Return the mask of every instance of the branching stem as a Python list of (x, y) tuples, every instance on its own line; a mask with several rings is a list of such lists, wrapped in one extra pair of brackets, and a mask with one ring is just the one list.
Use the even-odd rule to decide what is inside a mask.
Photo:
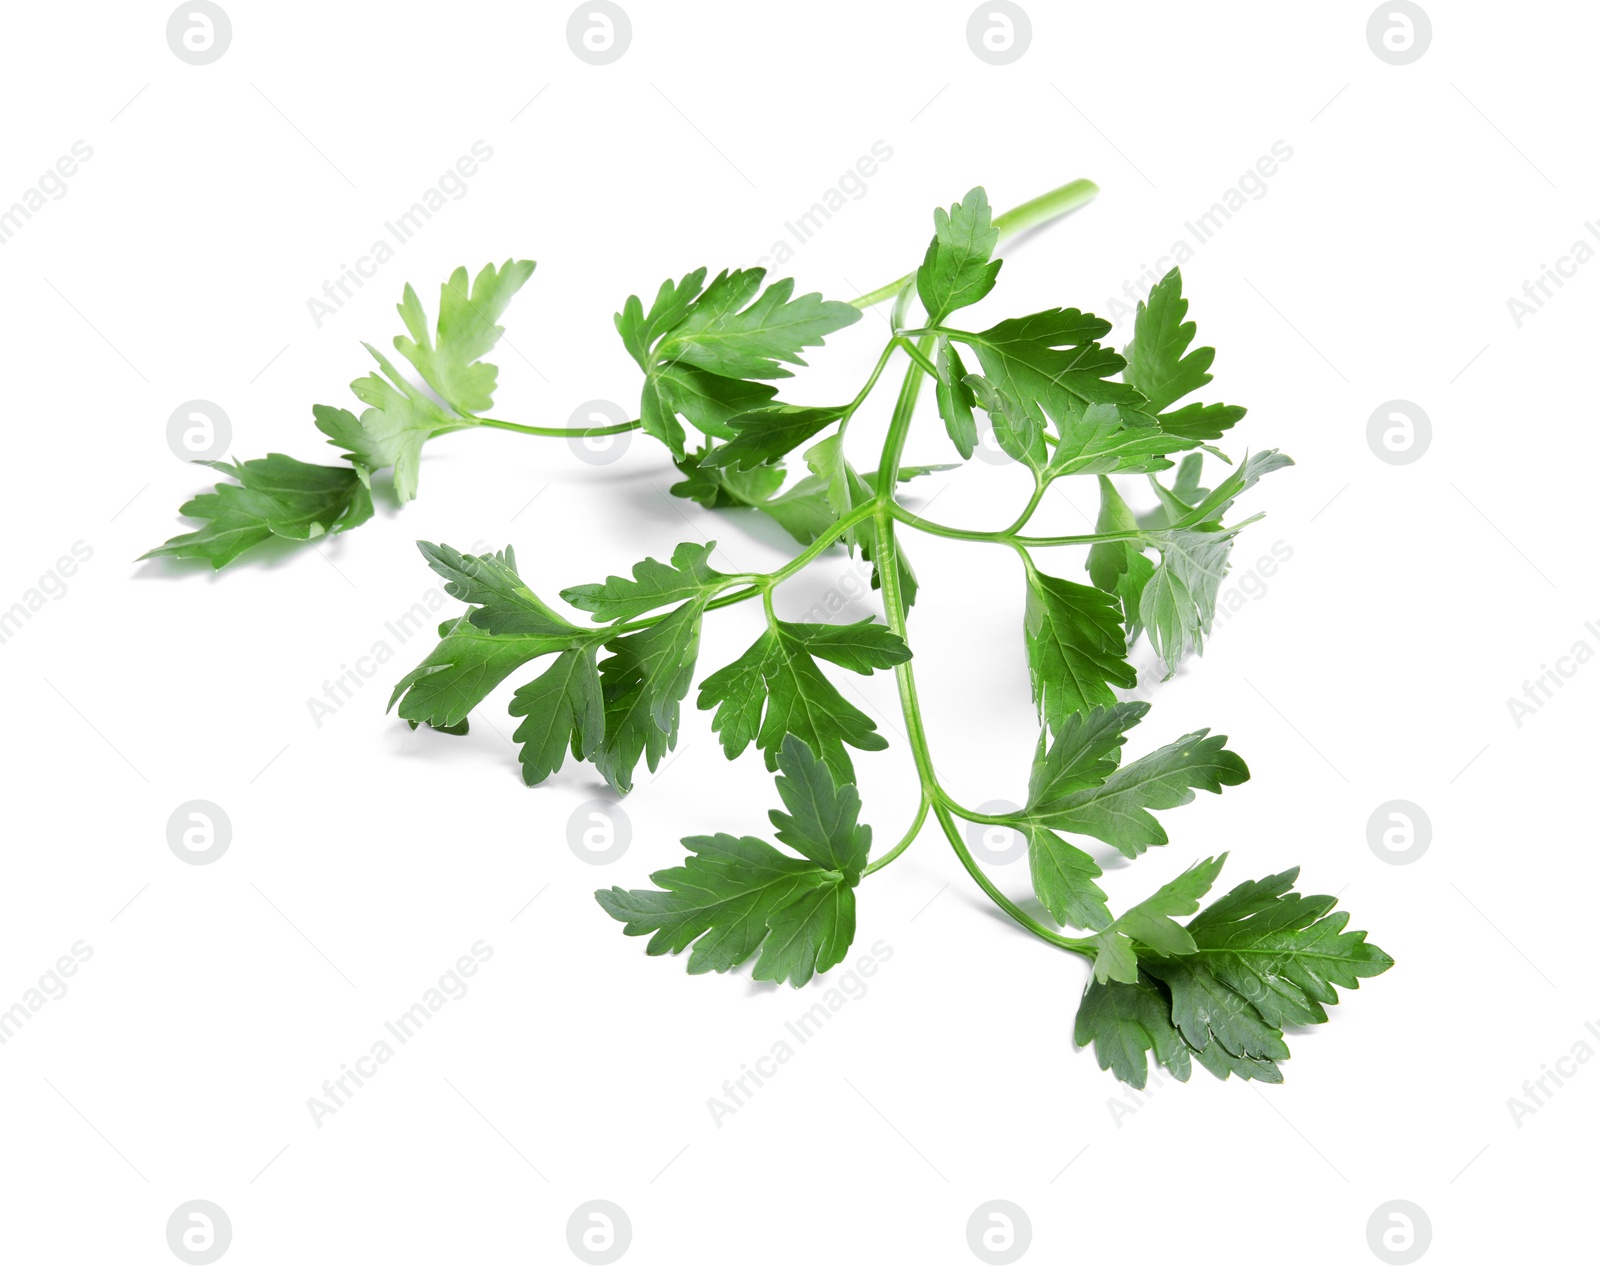
[[(1001, 544), (1016, 550), (1029, 568), (1028, 546), (1081, 545), (1140, 538), (1139, 532), (1027, 538), (1019, 535), (1039, 505), (1049, 481), (1036, 475), (1033, 495), (1017, 518), (1005, 529), (987, 532), (957, 528), (924, 519), (901, 506), (896, 499), (900, 464), (924, 376), (939, 377), (930, 355), (938, 336), (970, 340), (964, 332), (934, 327), (897, 331), (885, 345), (867, 381), (841, 415), (838, 436), (840, 443), (852, 418), (873, 391), (895, 350), (903, 350), (910, 358), (886, 436), (871, 498), (838, 518), (803, 551), (774, 571), (728, 576), (722, 590), (705, 602), (706, 610), (728, 606), (759, 596), (769, 624), (776, 620), (771, 593), (859, 525), (871, 520), (873, 561), (881, 588), (886, 624), (897, 637), (907, 641), (907, 604), (903, 590), (895, 523), (945, 538)], [(918, 836), (931, 810), (960, 861), (984, 893), (1018, 925), (1053, 946), (1093, 957), (1092, 949), (1045, 926), (1000, 891), (975, 860), (953, 816), (984, 824), (1006, 824), (1006, 819), (964, 809), (948, 796), (938, 781), (926, 735), (912, 664), (908, 661), (894, 667), (902, 711), (920, 783), (919, 805), (909, 829), (890, 850), (869, 864), (864, 873), (869, 875), (897, 859)], [(1079, 179), (994, 218), (1001, 240), (1059, 217), (1088, 203), (1099, 191), (1092, 182)], [(569, 428), (532, 426), (488, 418), (474, 418), (476, 424), (526, 434), (562, 438), (597, 437), (639, 429), (639, 420), (604, 426)], [(896, 297), (899, 321), (916, 274), (910, 274), (852, 301), (859, 309)], [(647, 627), (663, 617), (657, 615), (615, 624), (595, 633), (606, 638)]]

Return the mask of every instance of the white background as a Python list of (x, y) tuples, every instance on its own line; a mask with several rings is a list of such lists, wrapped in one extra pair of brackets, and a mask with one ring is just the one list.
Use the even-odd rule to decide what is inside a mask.
[[(227, 4), (233, 44), (212, 66), (188, 66), (167, 49), (165, 5), (14, 6), (8, 13), (0, 204), (10, 204), (79, 139), (94, 156), (0, 251), (9, 412), (0, 607), (19, 600), (79, 540), (94, 557), (0, 649), (9, 719), (0, 1006), (11, 1005), (81, 939), (94, 956), (0, 1051), (6, 1245), (16, 1262), (169, 1262), (167, 1215), (197, 1197), (228, 1211), (232, 1262), (568, 1261), (567, 1216), (592, 1197), (627, 1210), (636, 1261), (968, 1260), (966, 1218), (992, 1197), (1027, 1211), (1034, 1261), (1164, 1253), (1209, 1264), (1276, 1252), (1319, 1263), (1368, 1261), (1367, 1218), (1391, 1198), (1419, 1204), (1434, 1228), (1429, 1261), (1567, 1260), (1592, 1193), (1594, 1064), (1516, 1126), (1506, 1102), (1600, 1023), (1589, 967), (1595, 829), (1576, 801), (1592, 776), (1594, 665), (1518, 727), (1505, 700), (1594, 631), (1591, 355), (1600, 267), (1585, 267), (1518, 329), (1505, 302), (1580, 239), (1600, 206), (1590, 130), (1596, 16), (1571, 5), (1431, 4), (1432, 47), (1411, 66), (1385, 65), (1366, 43), (1367, 3), (1029, 5), (1033, 44), (1014, 65), (988, 66), (967, 48), (968, 3), (634, 4), (627, 55), (596, 68), (568, 50), (565, 4)], [(1017, 246), (975, 321), (1065, 304), (1102, 310), (1279, 140), (1294, 156), (1183, 270), (1203, 341), (1219, 348), (1213, 397), (1250, 406), (1231, 448), (1283, 447), (1299, 463), (1250, 493), (1235, 579), (1279, 541), (1293, 556), (1154, 700), (1132, 754), (1205, 724), (1231, 736), (1254, 780), (1164, 816), (1173, 843), (1104, 881), (1119, 909), (1209, 852), (1232, 850), (1223, 885), (1300, 864), (1307, 891), (1334, 892), (1398, 963), (1293, 1043), (1282, 1088), (1194, 1078), (1134, 1100), (1069, 1039), (1086, 969), (995, 916), (935, 831), (862, 888), (858, 948), (893, 948), (869, 987), (719, 1129), (706, 1104), (828, 987), (768, 989), (647, 958), (589, 896), (676, 862), (684, 833), (762, 830), (774, 792), (755, 755), (727, 764), (703, 714), (687, 706), (678, 754), (626, 802), (632, 846), (604, 868), (568, 850), (568, 816), (604, 789), (587, 766), (523, 788), (499, 691), (465, 739), (413, 733), (383, 711), (391, 682), (424, 653), (419, 637), (319, 729), (305, 703), (434, 585), (411, 541), (511, 544), (544, 594), (711, 536), (727, 569), (768, 569), (794, 550), (777, 532), (667, 497), (669, 461), (642, 436), (614, 466), (583, 463), (560, 441), (467, 432), (428, 445), (417, 502), (315, 550), (266, 549), (226, 573), (130, 561), (178, 529), (175, 506), (209, 481), (167, 450), (167, 415), (197, 396), (228, 411), (239, 458), (277, 450), (332, 463), (308, 406), (335, 402), (400, 327), (392, 306), (409, 279), (431, 309), (452, 267), (531, 256), (540, 267), (507, 315), (497, 416), (558, 425), (592, 397), (636, 411), (638, 378), (610, 324), (623, 299), (696, 267), (751, 264), (877, 140), (894, 155), (785, 270), (836, 299), (883, 284), (921, 259), (935, 206), (982, 182), (998, 210), (1081, 175), (1104, 187), (1095, 205)], [(1032, 740), (1016, 565), (990, 547), (907, 536), (924, 588), (911, 625), (936, 762), (963, 802), (1022, 798)], [(494, 158), (345, 308), (316, 327), (305, 303), (479, 139)], [(431, 1025), (319, 1129), (305, 1104), (480, 939), (494, 956)], [(887, 674), (861, 686), (892, 750), (856, 761), (880, 848), (905, 829), (915, 785)], [(997, 527), (1026, 495), (1019, 471), (977, 463), (913, 488), (941, 521)], [(829, 343), (786, 397), (830, 400), (864, 378), (885, 328), (873, 313)], [(186, 866), (166, 846), (168, 815), (195, 797), (224, 807), (234, 838), (217, 864)], [(1368, 416), (1392, 398), (1416, 401), (1434, 425), (1423, 459), (1390, 466), (1367, 447)], [(1367, 847), (1368, 815), (1396, 797), (1423, 806), (1434, 836), (1420, 861), (1396, 867)], [(741, 607), (707, 619), (702, 674), (741, 651), (759, 616)], [(779, 604), (797, 614), (855, 573), (831, 554)], [(1040, 523), (1083, 532), (1092, 483), (1047, 498)], [(893, 391), (874, 399), (851, 440), (870, 467)], [(950, 458), (929, 398), (907, 458)], [(1029, 888), (1021, 862), (993, 873), (1016, 896)]]

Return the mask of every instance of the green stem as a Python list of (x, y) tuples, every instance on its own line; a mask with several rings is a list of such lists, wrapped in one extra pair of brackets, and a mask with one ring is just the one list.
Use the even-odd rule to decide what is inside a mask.
[(558, 438), (578, 438), (602, 436), (636, 430), (642, 426), (639, 420), (602, 426), (570, 428), (562, 427), (541, 427), (482, 417), (472, 417), (473, 424), (525, 434)]
[[(915, 362), (907, 369), (880, 459), (879, 483), (871, 504), (876, 508), (874, 557), (888, 628), (904, 641), (908, 636), (905, 605), (900, 580), (894, 522), (902, 512), (893, 498), (896, 485), (893, 477), (901, 460), (923, 373)], [(1000, 891), (976, 863), (950, 815), (950, 806), (933, 767), (911, 660), (896, 665), (894, 670), (909, 742), (919, 776), (924, 810), (931, 799), (933, 811), (963, 866), (992, 901), (1023, 928), (1054, 946), (1082, 954), (1087, 951), (1030, 916)], [(880, 864), (899, 854), (915, 834), (915, 829)], [(920, 829), (922, 814), (915, 825)]]
[[(892, 512), (896, 507), (894, 496), (900, 464), (916, 402), (919, 395), (924, 371), (914, 358), (903, 380), (879, 463), (875, 501)], [(924, 336), (916, 350), (921, 352), (924, 360), (933, 342), (932, 336)], [(890, 543), (893, 549), (891, 524)], [(880, 573), (884, 570), (880, 562)]]
[[(1016, 535), (1016, 522), (1009, 528), (997, 531), (987, 531), (957, 528), (923, 518), (895, 503), (891, 512), (897, 520), (918, 531), (949, 539), (1001, 544), (1015, 547), (1032, 548), (1056, 546), (1087, 545), (1109, 542), (1143, 540), (1149, 535), (1142, 529), (1106, 533), (1045, 537), (1035, 537)], [(1025, 521), (1037, 504), (1036, 499), (1018, 522)]]
[(994, 218), (993, 227), (999, 231), (1001, 241), (1065, 215), (1086, 205), (1098, 195), (1100, 189), (1094, 182), (1086, 179), (1080, 179), (1068, 183), (1018, 206)]
[[(1099, 192), (1098, 186), (1085, 178), (1068, 183), (993, 218), (993, 227), (999, 231), (999, 242), (1076, 210), (1090, 202)], [(867, 308), (895, 296), (916, 277), (913, 271), (895, 281), (850, 301), (857, 308)]]
[(1025, 527), (1040, 503), (1048, 484), (1035, 473), (1035, 485), (1033, 494), (1024, 508), (1010, 526), (1001, 533), (1002, 539), (1012, 539)]
[(885, 854), (871, 862), (863, 871), (863, 875), (869, 875), (886, 866), (904, 852), (919, 834), (932, 804), (932, 797), (924, 793), (920, 799), (918, 810), (913, 822), (897, 844)]
[(1092, 958), (1093, 952), (1074, 940), (1050, 929), (1023, 910), (995, 886), (973, 857), (951, 815), (950, 809), (942, 798), (934, 807), (935, 815), (963, 866), (989, 898), (1020, 926), (1050, 944)]
[(950, 811), (963, 820), (984, 825), (994, 825), (1016, 827), (1019, 814), (991, 815), (968, 809), (954, 801), (948, 794), (942, 794), (942, 802)]
[[(727, 576), (724, 590), (739, 584), (747, 587), (721, 593), (706, 603), (705, 610), (721, 609), (758, 596), (766, 598), (769, 611), (771, 590), (805, 568), (854, 526), (874, 516), (878, 507), (875, 501), (869, 501), (840, 517), (817, 537), (806, 549), (785, 564), (770, 572)], [(665, 617), (662, 613), (593, 630), (605, 638), (650, 627)]]
[(899, 341), (901, 345), (913, 361), (926, 373), (937, 380), (939, 376), (939, 372), (933, 363), (908, 336), (902, 336)]
[(867, 381), (844, 411), (839, 423), (838, 435), (838, 443), (842, 445), (847, 428), (855, 413), (866, 400), (877, 383), (893, 352), (904, 343), (899, 338), (891, 338), (885, 346)]

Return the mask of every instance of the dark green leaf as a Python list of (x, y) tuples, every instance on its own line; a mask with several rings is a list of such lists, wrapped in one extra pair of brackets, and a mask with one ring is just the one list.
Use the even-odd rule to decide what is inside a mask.
[(679, 705), (690, 687), (698, 649), (703, 603), (690, 600), (648, 627), (613, 639), (605, 644), (610, 654), (599, 666), (605, 703), (605, 738), (593, 758), (597, 768), (617, 792), (625, 795), (632, 789), (634, 772), (641, 757), (653, 772), (666, 752), (676, 746), (679, 723)]
[(1045, 827), (1032, 823), (1020, 826), (1027, 840), (1032, 884), (1037, 897), (1057, 922), (1097, 931), (1109, 925), (1112, 921), (1104, 893), (1094, 882), (1103, 872), (1090, 856)]
[[(1248, 769), (1240, 758), (1225, 747), (1226, 737), (1201, 729), (1120, 768), (1101, 783), (1055, 798), (1032, 797), (1026, 812), (1030, 820), (1052, 828), (1101, 840), (1131, 859), (1152, 846), (1166, 845), (1169, 836), (1148, 810), (1178, 807), (1193, 801), (1195, 788), (1219, 794), (1223, 787), (1237, 785), (1249, 779)], [(1042, 777), (1036, 761), (1035, 780), (1045, 796), (1057, 796), (1056, 787), (1072, 784), (1048, 775), (1062, 763), (1053, 750), (1044, 759), (1047, 773)], [(1085, 731), (1108, 725), (1104, 712), (1083, 713)], [(1065, 728), (1060, 741), (1070, 739), (1076, 751), (1083, 741), (1074, 731)], [(1116, 735), (1114, 748), (1120, 747), (1121, 735)]]
[(539, 783), (561, 768), (569, 748), (576, 759), (590, 759), (603, 741), (605, 718), (601, 683), (596, 667), (594, 646), (564, 650), (539, 677), (517, 689), (509, 709), (511, 715), (525, 717), (512, 736), (519, 745), (524, 781), (531, 786)]
[(602, 584), (580, 585), (563, 590), (561, 596), (568, 603), (590, 613), (596, 622), (610, 622), (629, 619), (654, 609), (691, 598), (708, 598), (722, 588), (729, 578), (709, 565), (709, 559), (715, 548), (715, 542), (700, 544), (685, 542), (676, 547), (669, 566), (650, 557), (634, 565), (632, 579), (612, 575)]
[(1179, 1081), (1187, 1081), (1191, 1070), (1190, 1052), (1171, 1020), (1166, 1002), (1153, 986), (1146, 984), (1096, 981), (1090, 984), (1081, 1001), (1075, 1025), (1074, 1040), (1079, 1048), (1093, 1043), (1100, 1068), (1111, 1070), (1118, 1079), (1140, 1090), (1147, 1084), (1149, 1053)]
[(702, 710), (716, 709), (712, 723), (730, 759), (735, 758), (753, 741), (764, 752), (768, 768), (774, 768), (786, 738), (793, 734), (822, 756), (839, 784), (853, 782), (854, 773), (845, 745), (871, 751), (887, 747), (872, 720), (846, 700), (821, 671), (812, 656), (818, 655), (858, 672), (889, 667), (910, 657), (904, 642), (887, 629), (868, 621), (841, 626), (777, 622), (733, 663), (703, 679), (698, 705)]
[(247, 550), (275, 536), (300, 541), (346, 531), (367, 521), (374, 513), (365, 471), (308, 464), (275, 452), (265, 458), (239, 462), (203, 462), (239, 482), (216, 484), (211, 492), (197, 495), (179, 508), (182, 515), (207, 521), (201, 529), (175, 536), (142, 556), (204, 559), (219, 570)]
[(775, 404), (742, 414), (732, 419), (729, 425), (735, 436), (730, 441), (712, 450), (705, 459), (708, 464), (744, 471), (778, 460), (822, 430), (840, 420), (846, 411), (845, 406), (817, 407)]
[(1119, 604), (1098, 589), (1042, 574), (1030, 565), (1027, 571), (1028, 592), (1025, 613), (1026, 644), (1035, 705), (1049, 729), (1057, 731), (1068, 715), (1116, 703), (1112, 685), (1130, 690), (1136, 683), (1136, 673), (1125, 657), (1126, 643)]
[(871, 829), (858, 824), (859, 799), (853, 786), (837, 784), (807, 746), (791, 737), (782, 750), (778, 788), (788, 812), (772, 811), (779, 840), (805, 856), (801, 861), (753, 837), (703, 836), (683, 840), (691, 855), (683, 866), (651, 875), (658, 889), (597, 891), (598, 903), (633, 936), (652, 934), (647, 953), (657, 955), (692, 947), (689, 973), (733, 970), (760, 952), (751, 974), (753, 980), (789, 981), (797, 988), (844, 959), (855, 932), (855, 889), (868, 858)]

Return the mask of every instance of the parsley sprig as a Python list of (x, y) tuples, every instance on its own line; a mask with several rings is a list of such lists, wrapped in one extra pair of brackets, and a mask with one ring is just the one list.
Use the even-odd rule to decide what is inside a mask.
[[(561, 590), (570, 616), (540, 598), (523, 578), (511, 547), (479, 556), (423, 541), (422, 555), (467, 610), (441, 627), (439, 644), (397, 684), (389, 705), (407, 722), (457, 734), (496, 686), (538, 661), (509, 704), (525, 782), (542, 783), (571, 759), (591, 762), (620, 795), (631, 790), (640, 762), (654, 771), (677, 742), (691, 688), (730, 760), (758, 749), (785, 806), (770, 815), (777, 842), (723, 833), (686, 838), (684, 863), (652, 874), (652, 887), (596, 893), (599, 904), (654, 955), (686, 952), (691, 974), (752, 966), (752, 978), (801, 985), (844, 960), (856, 930), (858, 885), (913, 845), (931, 817), (979, 888), (1024, 931), (1091, 966), (1074, 1037), (1121, 1080), (1142, 1087), (1154, 1062), (1184, 1080), (1196, 1062), (1218, 1077), (1281, 1081), (1286, 1027), (1322, 1023), (1339, 994), (1393, 964), (1327, 897), (1295, 893), (1296, 870), (1240, 884), (1202, 908), (1227, 857), (1208, 858), (1114, 915), (1090, 840), (1133, 860), (1170, 840), (1159, 814), (1247, 781), (1250, 771), (1225, 736), (1198, 729), (1125, 760), (1124, 747), (1150, 707), (1122, 696), (1138, 682), (1129, 647), (1146, 636), (1169, 675), (1208, 639), (1239, 520), (1232, 508), (1260, 479), (1292, 463), (1275, 449), (1231, 459), (1218, 447), (1245, 409), (1194, 397), (1212, 382), (1213, 349), (1199, 346), (1176, 268), (1138, 305), (1132, 339), (1120, 353), (1107, 345), (1109, 321), (1063, 306), (968, 329), (959, 314), (996, 290), (1002, 239), (1083, 206), (1098, 191), (1080, 180), (995, 218), (981, 187), (934, 216), (934, 234), (917, 271), (847, 304), (804, 293), (755, 269), (691, 272), (621, 306), (615, 327), (644, 376), (637, 420), (598, 428), (541, 427), (492, 418), (498, 319), (535, 267), (514, 259), (445, 281), (434, 328), (408, 285), (394, 347), (422, 379), (416, 384), (371, 346), (379, 370), (350, 384), (364, 412), (319, 404), (313, 417), (348, 465), (314, 466), (283, 455), (214, 465), (231, 479), (181, 507), (204, 524), (150, 552), (225, 565), (272, 536), (301, 541), (354, 528), (372, 517), (372, 475), (392, 468), (395, 499), (415, 497), (426, 441), (476, 426), (563, 437), (640, 429), (662, 442), (683, 478), (671, 491), (709, 508), (748, 507), (770, 516), (804, 547), (772, 572), (727, 574), (711, 566), (714, 543), (685, 543), (622, 574)], [(899, 535), (902, 531), (998, 547), (1017, 558), (1025, 594), (1024, 647), (1041, 727), (1023, 808), (996, 815), (963, 807), (938, 780), (922, 709), (908, 617), (919, 586)], [(1032, 494), (1010, 523), (988, 531), (935, 522), (900, 504), (899, 485), (937, 468), (902, 463), (927, 380), (956, 458), (976, 452), (981, 412), (998, 446), (1032, 475)], [(909, 829), (873, 858), (853, 760), (889, 746), (873, 722), (840, 693), (829, 671), (894, 673), (919, 788)], [(861, 551), (881, 592), (884, 621), (788, 622), (775, 615), (773, 593), (835, 547)], [(844, 403), (804, 404), (777, 398), (809, 354), (875, 304), (894, 301), (891, 329), (860, 392)], [(1048, 923), (1002, 890), (971, 854), (959, 821), (1017, 829), (1026, 839), (1032, 887)], [(1101, 506), (1094, 533), (1044, 536), (1027, 530), (1049, 486), (1070, 476), (1095, 478)], [(699, 674), (701, 623), (715, 609), (759, 599), (766, 627), (735, 661)], [(905, 361), (884, 444), (871, 470), (860, 472), (845, 447), (850, 424), (896, 361)], [(1145, 476), (1157, 506), (1137, 515), (1113, 477)], [(1060, 550), (1085, 546), (1084, 581), (1070, 577)], [(1201, 486), (1207, 455), (1220, 464), (1214, 488)]]

